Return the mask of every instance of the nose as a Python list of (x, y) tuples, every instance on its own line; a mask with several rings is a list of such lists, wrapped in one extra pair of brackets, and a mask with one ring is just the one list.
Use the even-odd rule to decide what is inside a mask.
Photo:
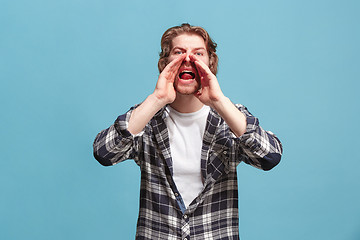
[(191, 53), (186, 53), (186, 55), (185, 60), (184, 58), (185, 63), (190, 63), (191, 62), (190, 57)]

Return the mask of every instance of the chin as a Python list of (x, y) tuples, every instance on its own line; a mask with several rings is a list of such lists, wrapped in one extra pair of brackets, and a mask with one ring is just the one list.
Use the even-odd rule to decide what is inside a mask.
[(201, 87), (201, 85), (199, 79), (196, 78), (196, 80), (194, 79), (188, 82), (180, 79), (175, 80), (174, 85), (175, 91), (180, 94), (185, 95), (192, 95), (198, 91)]
[(177, 93), (184, 95), (192, 95), (196, 93), (200, 89), (200, 85), (192, 86), (177, 86), (175, 85), (174, 87)]
[(194, 94), (198, 91), (180, 91), (176, 90), (177, 93), (181, 95), (185, 95), (189, 96)]

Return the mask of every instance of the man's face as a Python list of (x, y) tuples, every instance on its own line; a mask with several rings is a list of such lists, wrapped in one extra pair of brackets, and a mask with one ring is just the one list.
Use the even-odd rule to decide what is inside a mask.
[(203, 62), (209, 67), (209, 58), (205, 43), (203, 38), (196, 34), (189, 34), (185, 33), (179, 35), (172, 40), (172, 48), (168, 59), (169, 63), (180, 55), (185, 54), (185, 58), (181, 65), (177, 74), (174, 81), (174, 87), (177, 92), (181, 94), (190, 95), (196, 93), (201, 87), (201, 83), (199, 75), (194, 63), (190, 60), (190, 56), (192, 55), (196, 56), (199, 60)]

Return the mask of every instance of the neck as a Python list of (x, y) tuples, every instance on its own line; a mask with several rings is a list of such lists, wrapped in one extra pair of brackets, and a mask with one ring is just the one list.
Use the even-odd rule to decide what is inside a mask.
[(170, 104), (171, 107), (177, 111), (181, 113), (190, 113), (195, 112), (201, 109), (204, 105), (200, 100), (193, 95), (184, 95), (177, 93), (176, 98), (174, 102)]

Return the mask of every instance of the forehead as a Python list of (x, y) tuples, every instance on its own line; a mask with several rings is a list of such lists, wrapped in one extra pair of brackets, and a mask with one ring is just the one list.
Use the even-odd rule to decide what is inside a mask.
[(184, 48), (202, 48), (206, 49), (206, 47), (204, 39), (200, 36), (196, 34), (188, 33), (183, 33), (173, 38), (172, 43), (172, 48), (177, 48), (175, 47)]

